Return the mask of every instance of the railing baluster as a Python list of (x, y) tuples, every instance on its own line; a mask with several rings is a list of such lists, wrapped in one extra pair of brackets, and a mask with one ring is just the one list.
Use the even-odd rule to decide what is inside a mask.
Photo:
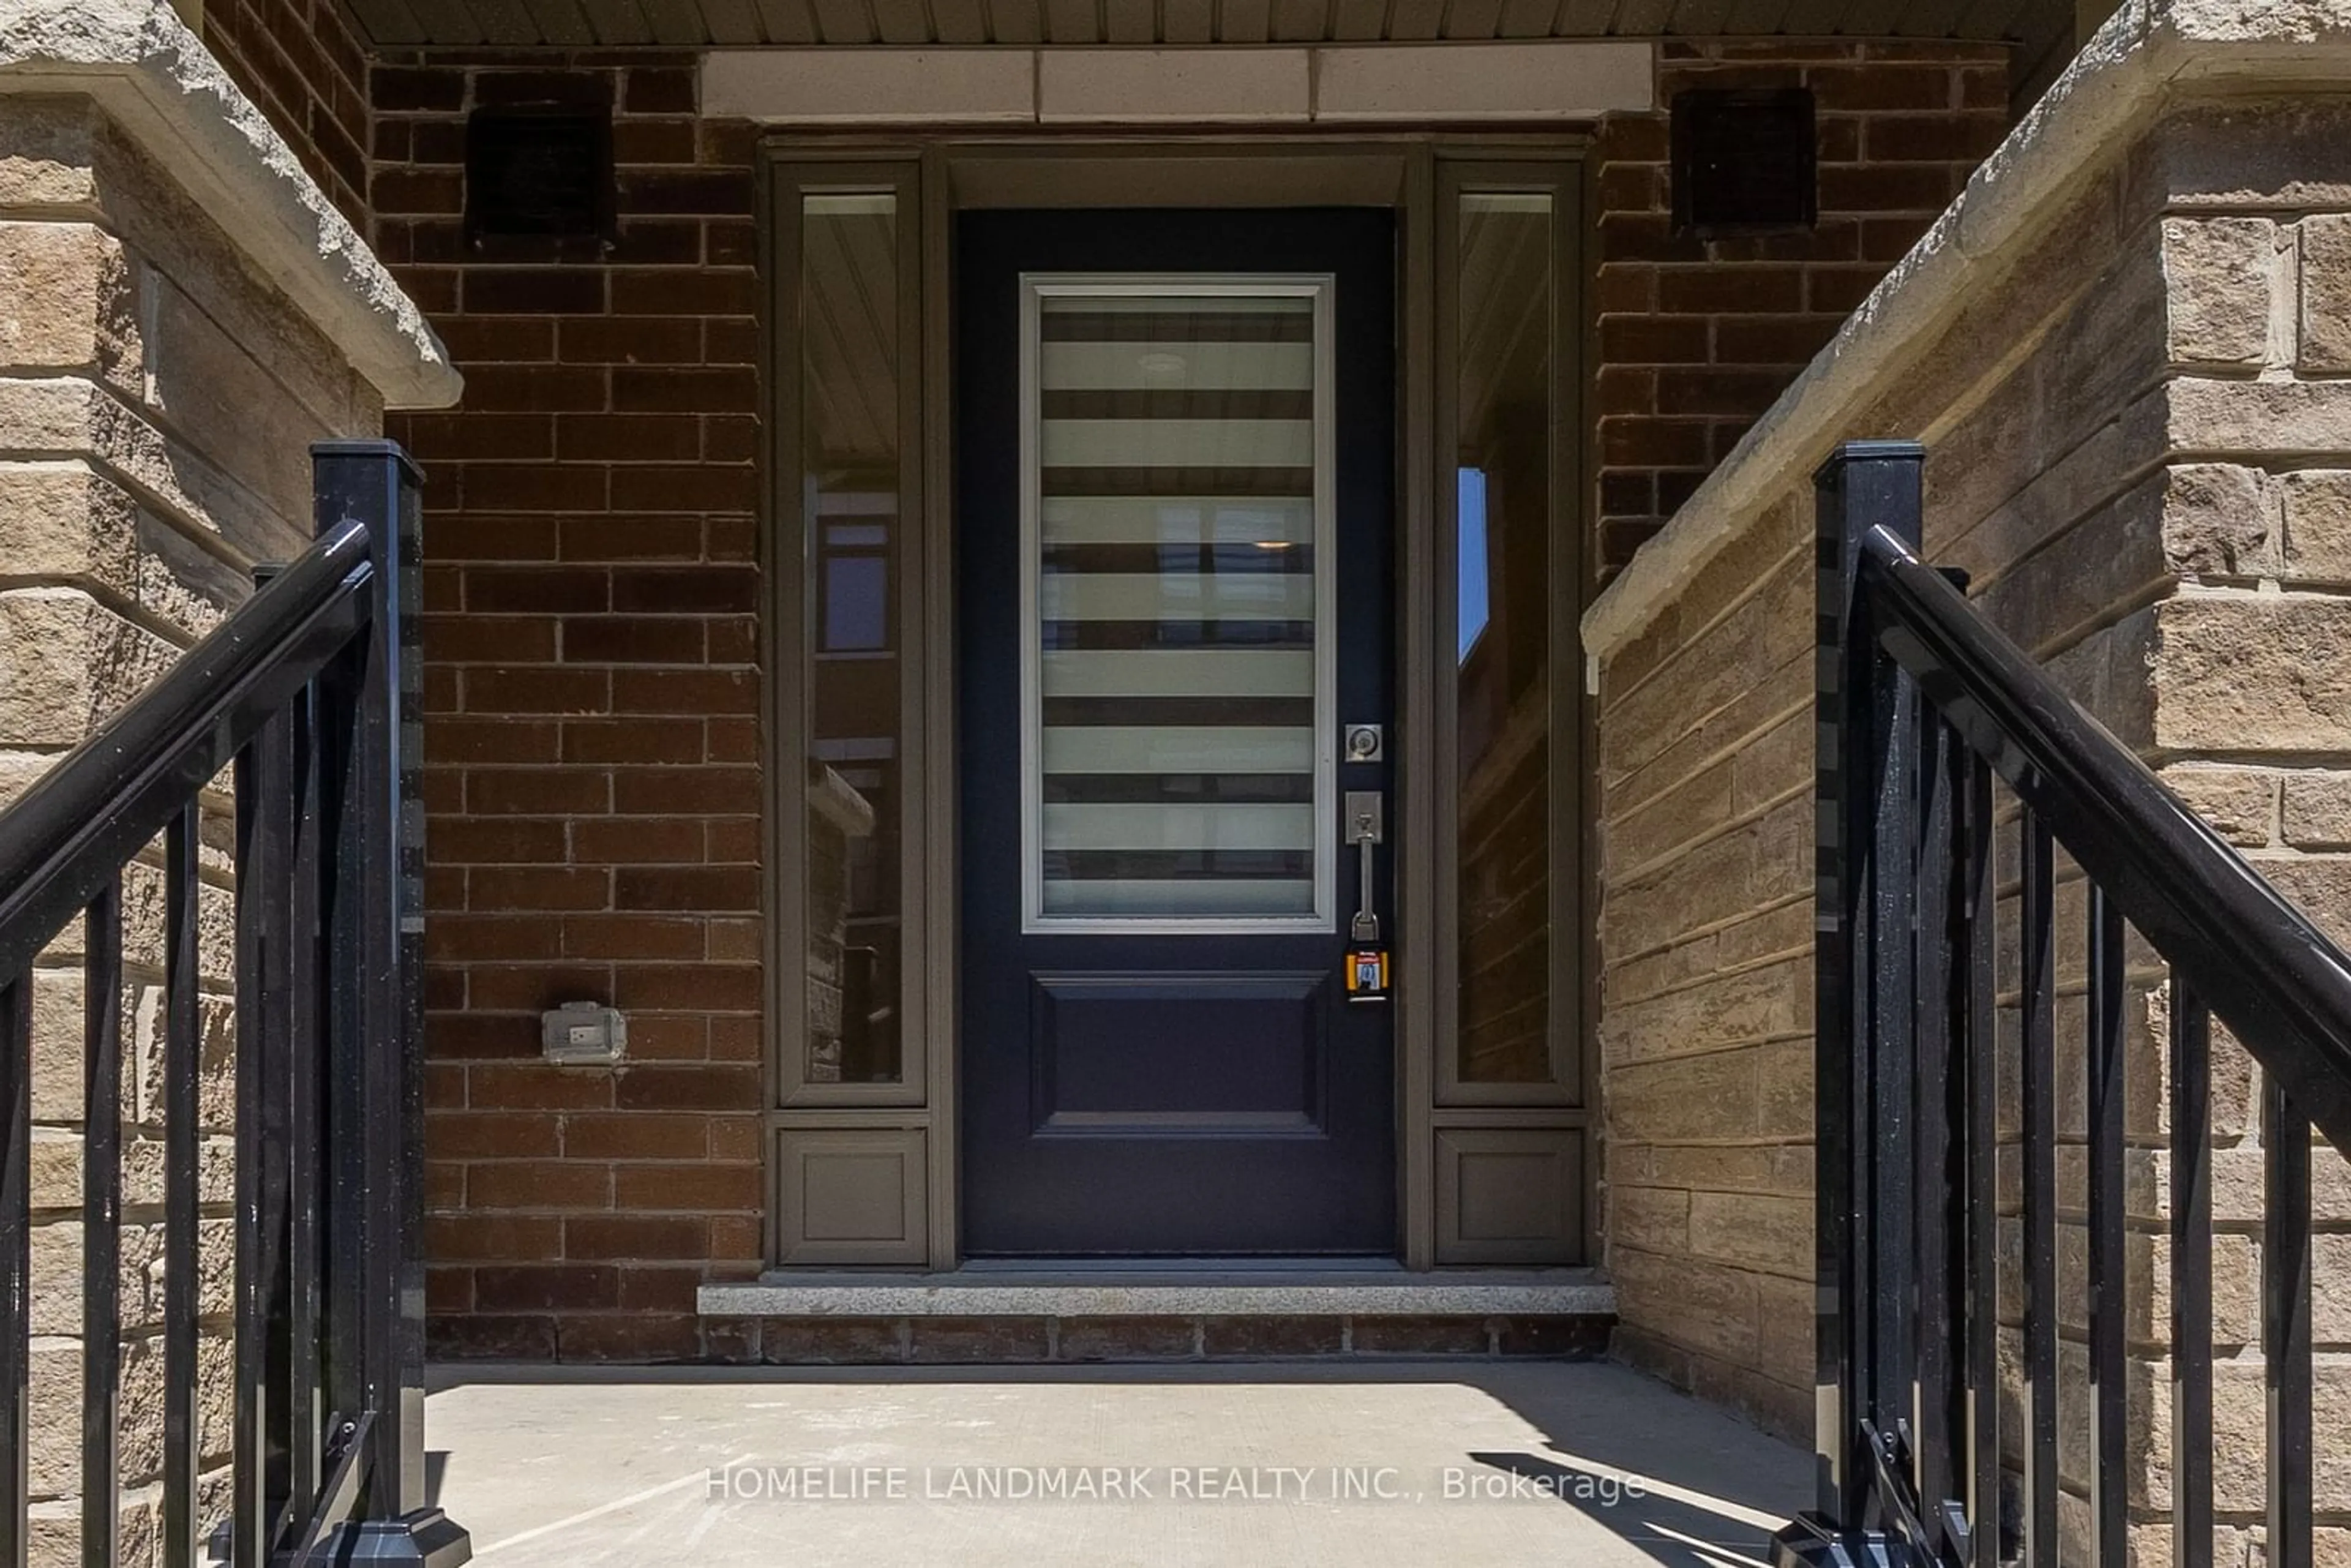
[(27, 1560), (30, 1282), (30, 1175), (31, 979), (24, 975), (0, 987), (0, 1113), (6, 1117), (0, 1124), (0, 1568), (22, 1568)]
[(324, 1260), (325, 1151), (323, 1144), (321, 1054), (326, 1045), (320, 1001), (325, 955), (320, 937), (322, 842), (334, 835), (323, 818), (316, 683), (299, 695), (293, 708), (294, 812), (288, 914), (291, 935), (286, 1006), (291, 1024), (284, 1089), (288, 1102), (288, 1267), (287, 1335), (291, 1360), (288, 1396), (288, 1495), (295, 1500), (313, 1499), (320, 1489), (323, 1431), (320, 1286)]
[(1949, 1165), (1955, 1150), (1964, 1147), (1953, 1126), (1952, 1022), (1955, 1005), (1954, 816), (1960, 782), (1953, 765), (1958, 743), (1944, 718), (1921, 703), (1917, 905), (1915, 924), (1915, 1082), (1912, 1190), (1917, 1219), (1912, 1271), (1914, 1369), (1911, 1416), (1916, 1440), (1915, 1481), (1931, 1530), (1939, 1534), (1938, 1509), (1959, 1493), (1954, 1473), (1955, 1402), (1950, 1380), (1954, 1239), (1963, 1234), (1964, 1214), (1954, 1212), (1964, 1193)]
[(2170, 1090), (2170, 1294), (2171, 1300), (2173, 1551), (2174, 1568), (2210, 1568), (2212, 1550), (2212, 1283), (2210, 1029), (2210, 1011), (2175, 974), (2172, 983), (2168, 1072)]
[(2125, 1568), (2128, 1550), (2126, 1350), (2126, 1301), (2125, 1196), (2126, 1095), (2123, 1037), (2125, 936), (2122, 912), (2102, 887), (2089, 888), (2087, 1034), (2087, 1190), (2092, 1544), (2099, 1568)]
[(2000, 1408), (1999, 1298), (1997, 978), (1997, 874), (1991, 768), (1971, 755), (1967, 763), (1966, 834), (1961, 854), (1968, 921), (1966, 1186), (1969, 1249), (1965, 1323), (1968, 1350), (1970, 1475), (1969, 1510), (1973, 1533), (1973, 1568), (1997, 1568), (2001, 1557)]
[(287, 1138), (285, 1097), (286, 1008), (289, 943), (287, 853), (292, 828), (291, 718), (283, 714), (267, 721), (239, 758), (236, 876), (238, 952), (236, 1282), (237, 1400), (235, 1439), (235, 1568), (260, 1568), (267, 1560), (275, 1499), (283, 1495), (287, 1413), (283, 1406), (285, 1223)]
[(2022, 822), (2021, 954), (2022, 984), (2022, 1073), (2023, 1193), (2022, 1221), (2025, 1281), (2024, 1375), (2028, 1412), (2025, 1450), (2025, 1562), (2033, 1568), (2055, 1568), (2057, 1562), (2057, 1354), (2059, 1310), (2056, 1296), (2053, 886), (2053, 844), (2047, 822), (2028, 810)]
[(86, 910), (84, 943), (84, 1121), (82, 1232), (82, 1345), (83, 1407), (80, 1514), (84, 1568), (110, 1568), (115, 1560), (120, 1532), (119, 1421), (120, 1356), (120, 1239), (121, 1194), (120, 1018), (122, 1000), (120, 876)]
[(2275, 1079), (2264, 1074), (2262, 1135), (2265, 1157), (2265, 1197), (2262, 1269), (2262, 1332), (2267, 1399), (2268, 1493), (2265, 1568), (2310, 1568), (2313, 1559), (2313, 1329), (2311, 1313), (2312, 1213), (2311, 1126)]
[(165, 833), (166, 925), (163, 1078), (165, 1223), (163, 1255), (165, 1276), (164, 1333), (165, 1396), (162, 1557), (166, 1568), (193, 1564), (196, 1557), (195, 1486), (197, 1469), (198, 1221), (199, 1008), (198, 887), (199, 807), (192, 799), (173, 820)]

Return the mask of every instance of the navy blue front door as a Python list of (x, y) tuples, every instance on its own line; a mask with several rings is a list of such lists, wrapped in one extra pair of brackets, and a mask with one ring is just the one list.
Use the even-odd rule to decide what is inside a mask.
[[(1367, 903), (1342, 804), (1373, 791), (1391, 805), (1391, 762), (1354, 759), (1342, 733), (1392, 720), (1395, 325), (1393, 218), (1384, 210), (975, 212), (957, 229), (957, 602), (960, 664), (962, 1179), (964, 1249), (978, 1256), (1384, 1254), (1395, 1249), (1394, 1007), (1349, 998), (1344, 974), (1354, 915)], [(1378, 844), (1370, 895), (1384, 946), (1396, 946), (1389, 842)]]

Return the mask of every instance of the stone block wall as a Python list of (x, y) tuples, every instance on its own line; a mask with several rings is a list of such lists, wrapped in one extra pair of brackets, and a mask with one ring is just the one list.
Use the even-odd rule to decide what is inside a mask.
[[(1592, 149), (1597, 202), (1596, 564), (1605, 577), (1676, 511), (1954, 196), (2010, 127), (2010, 53), (2003, 46), (1909, 41), (1821, 41), (1661, 42), (1656, 114), (1611, 117)], [(1686, 89), (1769, 89), (1807, 87), (1815, 94), (1819, 220), (1813, 229), (1703, 239), (1673, 228), (1667, 107)]]
[[(392, 422), (430, 476), (424, 501), (431, 1312), (437, 1354), (635, 1359), (705, 1354), (696, 1286), (756, 1272), (762, 1255), (761, 810), (757, 546), (758, 351), (752, 127), (698, 119), (692, 55), (383, 57), (373, 72), (376, 246), (443, 335), (468, 382), (460, 409)], [(618, 243), (597, 259), (463, 246), (463, 123), (477, 106), (551, 101), (611, 104), (618, 175)], [(538, 1013), (571, 998), (603, 1001), (630, 1014), (629, 1062), (619, 1071), (550, 1068), (540, 1058)]]
[[(381, 401), (337, 348), (258, 277), (239, 246), (88, 98), (0, 96), (0, 271), (10, 295), (0, 318), (0, 804), (16, 796), (245, 598), (253, 564), (297, 552), (310, 537), (309, 442), (378, 431)], [(81, 1343), (80, 1297), (84, 994), (78, 925), (62, 934), (34, 972), (32, 1474), (36, 1563), (77, 1562)], [(152, 1498), (162, 1452), (162, 870), (152, 854), (130, 867), (124, 884), (124, 1160), (122, 1435), (126, 1562), (154, 1551)], [(209, 1464), (229, 1449), (229, 1220), (234, 1045), (230, 802), (223, 779), (203, 813), (200, 927), (203, 1206), (201, 1443)]]
[[(2346, 648), (2351, 648), (2351, 560), (2336, 549), (2351, 517), (2351, 383), (2336, 378), (2351, 288), (2340, 246), (2351, 187), (2315, 151), (2351, 132), (2339, 100), (2183, 105), (2118, 161), (2086, 171), (2072, 203), (1986, 266), (1996, 272), (1928, 340), (1912, 349), (1852, 436), (1918, 436), (1928, 442), (1927, 554), (1969, 571), (1977, 601), (2324, 925), (2351, 939)], [(1621, 1294), (1620, 1354), (1801, 1438), (1811, 1428), (1812, 497), (1796, 472), (1601, 670), (1607, 1259)], [(2133, 946), (2126, 1015), (2132, 1247), (2132, 1502), (2141, 1561), (2168, 1561), (2168, 1453), (2164, 970), (2147, 948)], [(2224, 1038), (2214, 1061), (2221, 1563), (2258, 1561), (2262, 1406), (2254, 1305), (2261, 1207), (2257, 1071)], [(2085, 887), (2068, 873), (2058, 894), (2060, 1155), (2063, 1453), (2069, 1535), (2087, 1523), (2083, 1195)], [(2340, 1461), (2351, 1420), (2351, 1322), (2331, 1301), (2351, 1291), (2351, 1166), (2323, 1149), (2316, 1283), (2322, 1550), (2351, 1551), (2351, 1473)], [(2017, 1040), (2012, 894), (2003, 911), (2001, 1073), (2012, 1099)], [(2006, 1256), (2021, 1259), (2012, 1161), (2003, 1192)], [(2011, 1387), (2001, 1416), (2011, 1457), (2022, 1414)], [(2022, 1311), (2010, 1268), (2007, 1322)]]

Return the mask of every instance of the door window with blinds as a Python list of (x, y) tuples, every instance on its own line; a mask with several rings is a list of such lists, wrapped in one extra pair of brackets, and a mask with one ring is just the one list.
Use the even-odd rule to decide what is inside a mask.
[(1335, 745), (1330, 354), (1332, 287), (1327, 276), (1025, 276), (1022, 291), (1022, 715), (1024, 925), (1030, 931), (1330, 930)]

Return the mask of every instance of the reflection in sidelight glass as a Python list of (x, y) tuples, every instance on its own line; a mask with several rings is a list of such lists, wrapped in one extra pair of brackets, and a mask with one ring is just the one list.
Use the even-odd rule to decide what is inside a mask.
[(1031, 929), (1061, 920), (1295, 924), (1315, 920), (1324, 883), (1317, 790), (1327, 794), (1325, 693), (1322, 430), (1318, 409), (1318, 285), (1183, 285), (1034, 283), (1025, 382), (1031, 393), (1027, 584), (1035, 640), (1027, 653), (1028, 917)]
[(801, 428), (807, 597), (806, 906), (808, 997), (806, 1080), (813, 1083), (897, 1082), (903, 1074), (898, 1009), (901, 952), (899, 720), (901, 634), (895, 607), (902, 539), (899, 305), (897, 199), (889, 193), (807, 193), (801, 203)]
[(1458, 256), (1456, 604), (1459, 617), (1455, 755), (1458, 770), (1458, 1077), (1464, 1083), (1532, 1083), (1552, 1078), (1550, 1042), (1552, 711), (1548, 684), (1554, 475), (1552, 471), (1552, 204), (1547, 193), (1468, 193), (1459, 197)]

